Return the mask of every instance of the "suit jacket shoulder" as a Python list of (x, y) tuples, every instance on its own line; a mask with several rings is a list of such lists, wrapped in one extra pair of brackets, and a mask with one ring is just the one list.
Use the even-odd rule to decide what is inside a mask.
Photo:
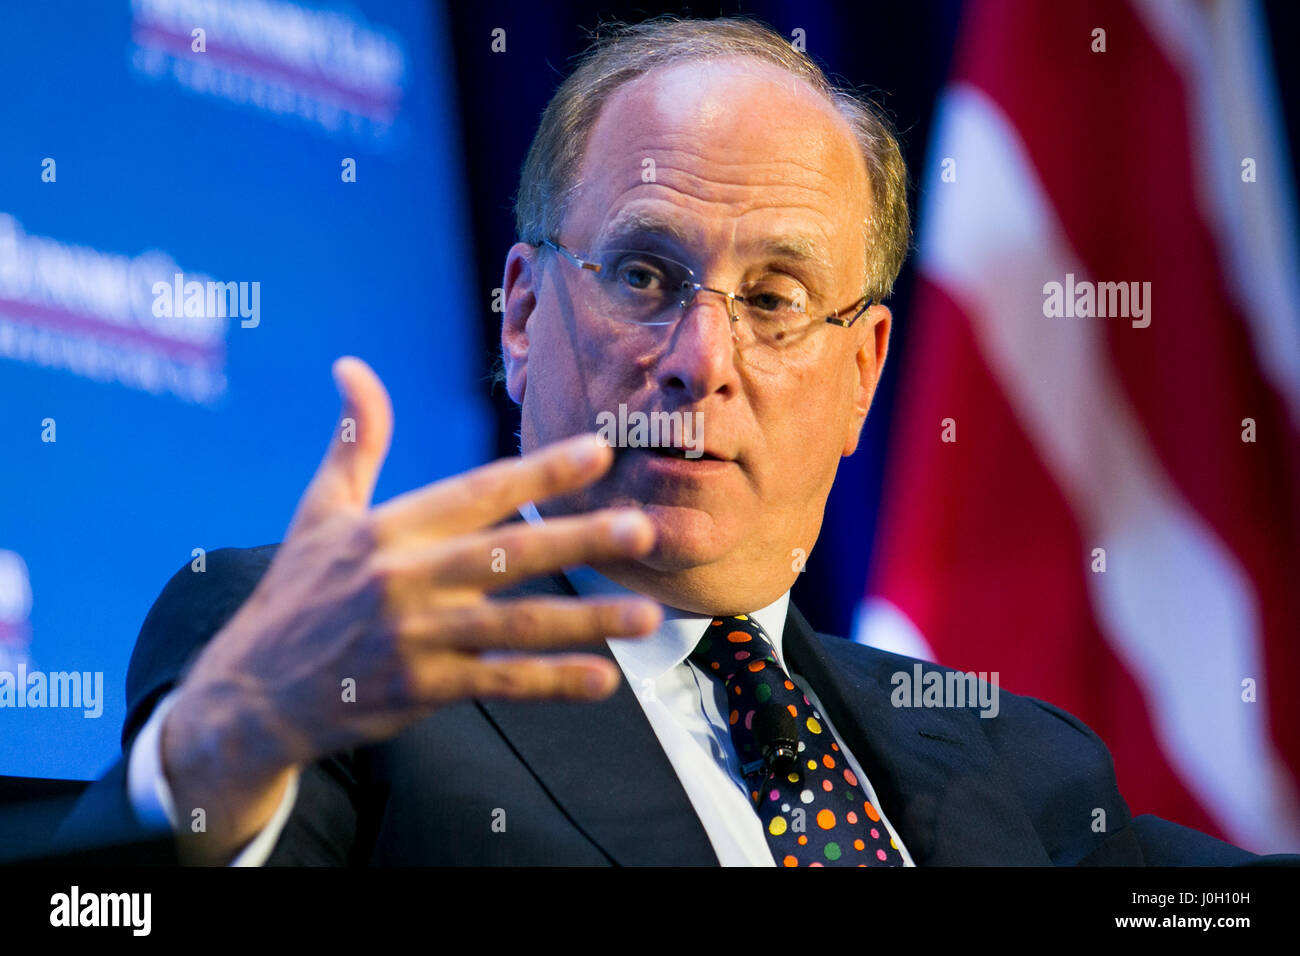
[(157, 703), (182, 677), (211, 637), (220, 631), (251, 594), (271, 563), (278, 547), (277, 543), (247, 549), (221, 548), (205, 554), (205, 571), (197, 572), (188, 564), (172, 576), (147, 614), (128, 665), (127, 682), (127, 711), (122, 734), (123, 750), (127, 749)]
[[(1045, 701), (997, 689), (996, 695), (966, 700), (963, 706), (945, 696), (943, 707), (917, 707), (916, 680), (970, 690), (971, 683), (957, 670), (816, 633), (816, 645), (829, 663), (815, 653), (802, 663), (831, 683), (851, 684), (845, 692), (858, 700), (876, 734), (856, 742), (866, 748), (904, 822), (897, 825), (915, 856), (930, 864), (989, 863), (1079, 865), (1229, 865), (1271, 861), (1199, 832), (1147, 814), (1133, 818), (1118, 788), (1112, 757), (1103, 740), (1079, 718)], [(898, 779), (911, 781), (906, 793), (894, 785)], [(964, 832), (975, 822), (985, 837)], [(887, 738), (888, 748), (875, 743)]]

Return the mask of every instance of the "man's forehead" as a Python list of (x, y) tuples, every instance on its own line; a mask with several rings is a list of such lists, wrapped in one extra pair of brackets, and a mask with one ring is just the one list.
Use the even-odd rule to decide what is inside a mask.
[[(674, 239), (671, 217), (659, 216), (659, 228), (651, 230), (637, 200), (640, 184), (673, 182), (698, 199), (745, 206), (749, 203), (791, 210), (812, 209), (822, 213), (812, 229), (785, 230), (768, 244), (810, 258), (825, 258), (824, 237), (843, 228), (857, 235), (864, 209), (854, 209), (868, 200), (865, 166), (851, 128), (828, 101), (808, 83), (778, 66), (749, 58), (731, 57), (661, 66), (617, 89), (605, 104), (588, 141), (573, 211), (603, 235), (634, 230), (659, 232)], [(657, 170), (647, 160), (663, 164)]]
[(749, 57), (738, 56), (664, 64), (624, 84), (611, 95), (605, 107), (607, 113), (627, 107), (643, 111), (650, 107), (659, 117), (692, 119), (702, 123), (715, 122), (721, 123), (743, 115), (746, 108), (760, 108), (769, 121), (785, 119), (784, 113), (795, 122), (806, 124), (838, 124), (847, 136), (850, 132), (829, 102), (806, 81), (775, 64)]

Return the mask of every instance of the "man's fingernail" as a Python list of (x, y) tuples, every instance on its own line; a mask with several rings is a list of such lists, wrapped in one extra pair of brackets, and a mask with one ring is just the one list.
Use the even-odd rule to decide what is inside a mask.
[(579, 467), (588, 467), (597, 461), (601, 453), (602, 443), (595, 435), (586, 435), (579, 441), (575, 442), (574, 446), (569, 452), (569, 458), (572, 464)]
[(606, 692), (608, 688), (608, 677), (602, 673), (597, 672), (593, 672), (588, 674), (585, 681), (587, 690), (592, 694), (601, 694)]
[(654, 613), (650, 605), (640, 604), (635, 604), (625, 607), (622, 613), (622, 622), (625, 629), (639, 633), (649, 629), (654, 619)]
[(633, 546), (640, 542), (644, 533), (646, 523), (646, 519), (640, 512), (630, 511), (619, 515), (613, 520), (611, 531), (613, 537), (620, 545)]

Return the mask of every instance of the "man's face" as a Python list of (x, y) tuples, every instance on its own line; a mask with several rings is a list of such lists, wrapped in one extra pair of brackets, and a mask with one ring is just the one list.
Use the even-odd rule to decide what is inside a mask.
[[(735, 342), (725, 297), (701, 290), (673, 325), (644, 327), (615, 322), (600, 308), (599, 280), (552, 253), (521, 244), (512, 247), (505, 270), (506, 309), (502, 338), (509, 393), (522, 405), (521, 447), (526, 452), (576, 433), (597, 431), (601, 412), (702, 412), (704, 457), (681, 459), (650, 448), (620, 449), (609, 475), (579, 493), (538, 505), (544, 514), (572, 513), (614, 505), (640, 506), (656, 526), (657, 546), (643, 561), (600, 569), (615, 580), (673, 606), (707, 614), (743, 613), (765, 606), (790, 587), (816, 538), (839, 458), (854, 451), (885, 356), (890, 312), (876, 305), (847, 330), (823, 322), (774, 359)], [(751, 60), (729, 59), (658, 69), (620, 88), (605, 105), (593, 129), (562, 234), (551, 237), (582, 257), (610, 247), (647, 249), (683, 262), (705, 286), (728, 291), (761, 276), (792, 276), (832, 312), (861, 298), (866, 254), (864, 220), (872, 211), (865, 167), (848, 125), (810, 89), (779, 69)]]

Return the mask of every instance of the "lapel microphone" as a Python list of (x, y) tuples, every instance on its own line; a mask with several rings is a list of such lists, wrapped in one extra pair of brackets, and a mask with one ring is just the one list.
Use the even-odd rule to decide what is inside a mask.
[(788, 774), (795, 765), (798, 746), (798, 731), (796, 721), (787, 708), (775, 703), (771, 703), (755, 712), (752, 728), (755, 739), (759, 746), (763, 762), (770, 771), (778, 775)]

